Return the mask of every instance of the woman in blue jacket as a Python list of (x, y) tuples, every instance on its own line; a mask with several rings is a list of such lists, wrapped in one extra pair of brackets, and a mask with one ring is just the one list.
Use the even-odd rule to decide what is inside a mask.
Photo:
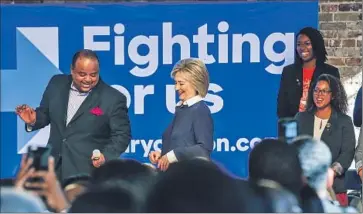
[(182, 60), (175, 65), (171, 73), (172, 78), (175, 80), (175, 88), (179, 96), (179, 102), (177, 103), (174, 117), (171, 123), (165, 131), (162, 137), (162, 147), (161, 152), (155, 150), (149, 154), (150, 163), (156, 164), (159, 169), (163, 171), (167, 170), (170, 163), (199, 157), (209, 159), (213, 148), (213, 135), (214, 129), (210, 109), (203, 100), (207, 93), (209, 85), (209, 76), (205, 65), (201, 60), (191, 58)]

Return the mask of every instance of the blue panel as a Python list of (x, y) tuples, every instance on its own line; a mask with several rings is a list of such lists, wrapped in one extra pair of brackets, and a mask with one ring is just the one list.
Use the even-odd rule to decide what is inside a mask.
[[(172, 119), (176, 98), (170, 73), (173, 65), (181, 58), (190, 56), (204, 59), (210, 74), (211, 86), (206, 100), (212, 112), (215, 125), (215, 149), (212, 155), (213, 159), (223, 165), (234, 174), (245, 178), (248, 173), (247, 164), (249, 152), (253, 144), (266, 137), (274, 137), (277, 133), (276, 101), (282, 67), (293, 62), (296, 32), (306, 26), (318, 27), (318, 1), (304, 1), (299, 2), (204, 3), (184, 3), (80, 4), (40, 5), (1, 5), (1, 13), (1, 32), (1, 80), (2, 112), (12, 112), (16, 104), (27, 103), (35, 107), (39, 104), (44, 89), (50, 77), (57, 73), (69, 74), (71, 58), (78, 49), (86, 48), (96, 50), (101, 60), (101, 75), (104, 81), (123, 91), (130, 101), (129, 111), (132, 127), (133, 140), (124, 156), (147, 162), (147, 156), (150, 148), (160, 147), (162, 133)], [(39, 132), (32, 135), (25, 133), (21, 121), (16, 127), (16, 116), (2, 118), (6, 126), (1, 126), (1, 132), (6, 134), (9, 144), (4, 144), (2, 135), (2, 146), (6, 145), (7, 154), (15, 160), (17, 156), (13, 146), (18, 145), (18, 152), (31, 142), (40, 143), (47, 141), (47, 136)], [(6, 163), (2, 162), (0, 166), (5, 169), (4, 174), (8, 175), (12, 173), (12, 168), (3, 167)], [(143, 99), (143, 89), (146, 85), (152, 93)], [(303, 9), (304, 15), (298, 15)]]

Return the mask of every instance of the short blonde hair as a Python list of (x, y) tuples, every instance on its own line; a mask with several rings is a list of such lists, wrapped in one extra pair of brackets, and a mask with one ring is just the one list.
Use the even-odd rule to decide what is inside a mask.
[(207, 94), (209, 86), (209, 75), (207, 69), (205, 65), (201, 60), (194, 58), (186, 58), (188, 59), (183, 59), (176, 63), (171, 73), (171, 77), (174, 78), (177, 73), (180, 72), (187, 75), (189, 79), (187, 80), (191, 82), (191, 83), (195, 90), (196, 90), (197, 94), (204, 98)]

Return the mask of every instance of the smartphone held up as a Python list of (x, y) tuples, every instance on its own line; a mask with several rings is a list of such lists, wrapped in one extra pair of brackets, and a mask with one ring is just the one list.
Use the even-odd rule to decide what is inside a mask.
[(298, 124), (296, 120), (292, 118), (281, 118), (278, 122), (278, 135), (279, 139), (283, 140), (289, 144), (293, 141), (293, 139), (297, 137), (298, 133)]

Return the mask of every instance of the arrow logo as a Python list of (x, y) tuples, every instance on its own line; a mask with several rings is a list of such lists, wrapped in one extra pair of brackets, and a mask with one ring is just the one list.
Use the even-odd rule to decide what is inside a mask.
[[(14, 112), (17, 105), (22, 104), (27, 104), (35, 109), (39, 104), (43, 93), (48, 83), (52, 76), (63, 73), (59, 69), (59, 44), (58, 27), (18, 27), (16, 30), (16, 44), (17, 68), (13, 70), (1, 70), (1, 112)], [(48, 126), (38, 131), (29, 133), (25, 132), (24, 123), (18, 116), (17, 123), (17, 143), (18, 153), (25, 153), (28, 145), (46, 145), (48, 140), (50, 127)]]

